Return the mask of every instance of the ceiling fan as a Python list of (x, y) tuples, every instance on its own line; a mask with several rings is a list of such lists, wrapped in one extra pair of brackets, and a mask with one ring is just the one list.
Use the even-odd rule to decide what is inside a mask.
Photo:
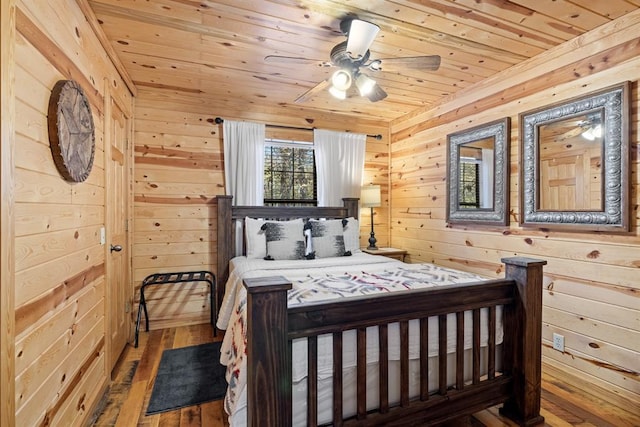
[(378, 59), (370, 60), (370, 47), (381, 28), (373, 23), (351, 16), (342, 20), (340, 24), (341, 31), (348, 39), (336, 45), (330, 52), (330, 62), (300, 57), (270, 55), (263, 58), (267, 62), (294, 63), (318, 63), (322, 66), (334, 66), (339, 68), (331, 77), (322, 81), (297, 98), (294, 102), (299, 103), (306, 101), (322, 90), (329, 87), (329, 92), (338, 99), (345, 99), (348, 91), (355, 87), (360, 95), (366, 97), (374, 103), (387, 97), (387, 93), (378, 85), (376, 81), (360, 70), (365, 69), (375, 73), (385, 70), (401, 67), (421, 70), (434, 71), (440, 67), (441, 57), (436, 55)]

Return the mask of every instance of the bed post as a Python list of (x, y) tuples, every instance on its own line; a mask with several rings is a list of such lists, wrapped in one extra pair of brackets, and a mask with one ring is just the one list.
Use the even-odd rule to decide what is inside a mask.
[(359, 198), (343, 198), (343, 205), (347, 210), (347, 216), (350, 217), (354, 217), (355, 219), (359, 219), (359, 208), (358, 204), (359, 202)]
[(288, 320), (287, 291), (292, 288), (292, 283), (282, 276), (273, 277), (251, 278), (245, 279), (244, 284), (247, 290), (247, 411), (247, 426), (252, 427), (285, 427), (292, 425), (292, 376), (291, 353), (288, 337)]
[(541, 344), (542, 322), (542, 287), (543, 275), (542, 268), (547, 261), (521, 257), (513, 257), (500, 260), (506, 265), (506, 278), (516, 281), (517, 292), (516, 307), (506, 306), (505, 311), (505, 318), (504, 325), (512, 330), (505, 334), (504, 343), (507, 349), (504, 362), (505, 370), (512, 373), (514, 384), (514, 390), (513, 394), (499, 411), (523, 426), (530, 426), (544, 422), (544, 418), (540, 414), (541, 384), (541, 357), (542, 349)]
[(229, 262), (232, 257), (235, 250), (231, 245), (234, 241), (233, 237), (232, 216), (232, 200), (233, 196), (227, 195), (216, 195), (217, 207), (217, 272), (217, 303), (219, 307), (224, 297), (224, 287), (229, 275)]

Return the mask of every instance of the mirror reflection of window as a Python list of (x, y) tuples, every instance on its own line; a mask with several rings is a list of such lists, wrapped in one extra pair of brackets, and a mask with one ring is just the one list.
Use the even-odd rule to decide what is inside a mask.
[(538, 161), (539, 185), (537, 199), (537, 209), (547, 211), (603, 211), (603, 166), (602, 168), (604, 140), (602, 132), (603, 114), (602, 109), (592, 112), (544, 124), (539, 126)]
[(480, 207), (480, 184), (479, 161), (472, 157), (461, 157), (459, 170), (460, 174), (458, 183), (459, 187), (458, 193), (459, 195), (459, 208), (464, 209), (475, 209)]
[(452, 224), (459, 223), (494, 225), (509, 225), (509, 172), (510, 119), (507, 117), (447, 135), (447, 222)]
[(459, 198), (458, 203), (460, 209), (493, 209), (494, 203), (494, 137), (481, 140), (475, 141), (461, 145), (459, 151), (459, 168), (458, 191)]

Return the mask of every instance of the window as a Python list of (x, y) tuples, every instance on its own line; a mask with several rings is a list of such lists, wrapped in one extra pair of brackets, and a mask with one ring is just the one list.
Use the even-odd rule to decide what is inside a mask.
[(267, 139), (265, 147), (264, 182), (264, 205), (317, 206), (316, 174), (313, 144), (309, 143), (297, 142), (285, 142)]

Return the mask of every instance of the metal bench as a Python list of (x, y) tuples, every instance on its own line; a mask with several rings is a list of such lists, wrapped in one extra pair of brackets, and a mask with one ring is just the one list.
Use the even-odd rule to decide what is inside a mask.
[(217, 333), (214, 322), (215, 322), (217, 305), (216, 302), (216, 279), (214, 274), (209, 271), (189, 271), (187, 272), (161, 273), (152, 274), (148, 276), (142, 281), (142, 285), (140, 289), (140, 297), (136, 323), (134, 345), (137, 349), (138, 345), (138, 337), (142, 311), (144, 311), (145, 319), (145, 330), (149, 332), (149, 320), (144, 292), (146, 287), (157, 285), (172, 284), (194, 282), (207, 282), (210, 287), (210, 321), (213, 327), (214, 337)]

